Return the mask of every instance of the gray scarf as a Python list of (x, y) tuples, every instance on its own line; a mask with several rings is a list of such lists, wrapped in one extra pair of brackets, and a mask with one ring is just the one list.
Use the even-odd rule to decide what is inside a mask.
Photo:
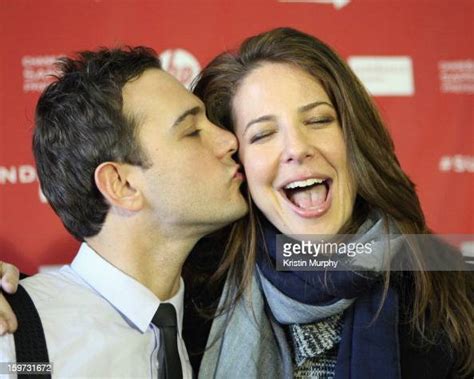
[[(343, 311), (353, 304), (355, 299), (343, 299), (328, 305), (310, 305), (299, 302), (285, 295), (268, 280), (262, 274), (257, 266), (253, 277), (250, 288), (231, 311), (222, 314), (215, 318), (211, 328), (206, 351), (203, 358), (198, 378), (259, 378), (263, 377), (280, 378), (288, 378), (293, 376), (293, 366), (291, 352), (283, 329), (279, 324), (294, 324), (314, 322), (328, 317)], [(356, 242), (375, 239), (380, 242), (380, 247), (385, 246), (382, 241), (384, 232), (383, 221), (380, 217), (375, 223), (364, 224), (359, 231), (365, 233)], [(383, 253), (378, 258), (373, 256), (366, 262), (357, 262), (357, 265), (378, 271), (382, 268)], [(219, 306), (223, 305), (225, 297), (233, 294), (228, 280), (225, 285)], [(400, 247), (401, 239), (396, 238), (390, 242), (392, 251), (396, 252)]]

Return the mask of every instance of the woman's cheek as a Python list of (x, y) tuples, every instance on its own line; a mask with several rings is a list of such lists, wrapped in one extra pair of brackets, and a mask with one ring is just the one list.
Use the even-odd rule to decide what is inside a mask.
[(262, 152), (250, 149), (245, 152), (244, 157), (243, 164), (248, 177), (252, 180), (254, 178), (259, 181), (271, 175), (271, 155)]

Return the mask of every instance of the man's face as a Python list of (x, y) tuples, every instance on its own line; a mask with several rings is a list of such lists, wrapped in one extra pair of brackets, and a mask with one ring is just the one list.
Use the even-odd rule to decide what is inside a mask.
[(138, 125), (138, 140), (151, 164), (151, 168), (147, 169), (137, 168), (137, 179), (146, 203), (146, 211), (150, 212), (149, 220), (164, 230), (182, 230), (186, 233), (207, 234), (243, 216), (247, 210), (247, 205), (239, 190), (243, 177), (237, 172), (238, 166), (232, 158), (237, 148), (237, 141), (233, 134), (214, 125), (207, 119), (203, 103), (195, 96), (188, 91), (173, 77), (162, 70), (148, 69), (137, 79), (126, 84), (123, 89), (124, 112), (137, 116)]

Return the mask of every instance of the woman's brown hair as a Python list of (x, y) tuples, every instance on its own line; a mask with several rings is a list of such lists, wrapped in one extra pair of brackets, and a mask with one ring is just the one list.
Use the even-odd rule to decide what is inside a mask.
[[(248, 38), (244, 41), (236, 53), (222, 53), (209, 63), (202, 72), (193, 91), (204, 101), (209, 119), (220, 126), (233, 130), (232, 100), (240, 84), (253, 69), (267, 62), (293, 65), (307, 72), (322, 84), (337, 111), (339, 121), (345, 137), (350, 172), (356, 183), (357, 199), (351, 220), (342, 228), (341, 233), (354, 233), (372, 208), (380, 210), (386, 219), (391, 218), (402, 234), (430, 234), (413, 183), (402, 170), (395, 154), (392, 140), (372, 100), (363, 86), (347, 64), (328, 46), (314, 37), (290, 28), (280, 28)], [(410, 293), (409, 303), (404, 306), (410, 310), (408, 318), (412, 332), (421, 335), (425, 343), (436, 343), (439, 331), (443, 331), (453, 349), (460, 374), (474, 370), (474, 314), (471, 296), (473, 284), (465, 272), (441, 272), (427, 271), (419, 248), (414, 244), (411, 249), (411, 261), (417, 270), (403, 276), (407, 278), (405, 291)], [(251, 280), (255, 265), (256, 243), (260, 232), (258, 222), (257, 211), (249, 196), (250, 211), (248, 216), (234, 225), (227, 251), (218, 269), (212, 277), (213, 281), (220, 281), (227, 275), (235, 290), (224, 306), (230, 307), (243, 295)], [(390, 270), (383, 275), (386, 290), (390, 281)]]

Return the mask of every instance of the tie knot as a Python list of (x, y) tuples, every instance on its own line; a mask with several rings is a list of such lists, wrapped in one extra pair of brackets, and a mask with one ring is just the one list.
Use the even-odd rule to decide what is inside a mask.
[(159, 307), (152, 320), (153, 324), (160, 328), (163, 327), (177, 327), (177, 320), (176, 311), (173, 305), (168, 303), (161, 303)]

